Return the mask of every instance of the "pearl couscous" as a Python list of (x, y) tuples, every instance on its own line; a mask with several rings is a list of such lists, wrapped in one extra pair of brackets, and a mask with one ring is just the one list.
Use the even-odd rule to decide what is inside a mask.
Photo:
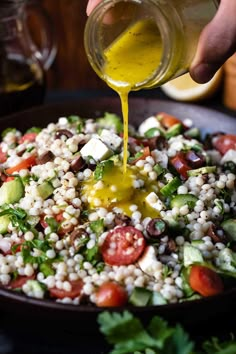
[(62, 117), (55, 123), (51, 123), (44, 129), (34, 127), (23, 134), (18, 130), (9, 128), (3, 132), (0, 146), (1, 178), (0, 197), (0, 283), (2, 287), (23, 292), (27, 296), (77, 305), (82, 304), (101, 306), (118, 306), (130, 303), (136, 306), (158, 305), (193, 299), (217, 294), (227, 289), (227, 277), (234, 278), (236, 273), (236, 191), (235, 187), (236, 171), (236, 136), (218, 133), (201, 138), (197, 128), (189, 126), (177, 118), (161, 113), (145, 119), (137, 130), (130, 127), (126, 173), (123, 168), (122, 123), (116, 115), (107, 112), (102, 118), (84, 120), (76, 116)]

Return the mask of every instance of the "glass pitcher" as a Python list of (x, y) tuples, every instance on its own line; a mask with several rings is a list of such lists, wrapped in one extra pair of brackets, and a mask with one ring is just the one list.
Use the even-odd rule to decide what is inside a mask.
[[(46, 13), (37, 1), (17, 0), (1, 0), (0, 3), (0, 116), (7, 115), (30, 107), (42, 103), (45, 91), (45, 71), (51, 66), (56, 54), (56, 49), (54, 35), (50, 21)], [(37, 27), (37, 35), (40, 45), (36, 45), (32, 38), (30, 27), (30, 18), (37, 18), (37, 24), (41, 23)]]

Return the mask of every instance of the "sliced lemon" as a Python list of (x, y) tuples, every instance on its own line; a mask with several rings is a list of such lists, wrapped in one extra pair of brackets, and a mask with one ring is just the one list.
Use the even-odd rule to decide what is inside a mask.
[(191, 77), (189, 73), (188, 73), (170, 81), (167, 83), (161, 86), (161, 88), (167, 96), (173, 99), (180, 101), (192, 102), (208, 98), (210, 97), (217, 91), (221, 84), (223, 75), (223, 70), (220, 68), (214, 76), (210, 81), (204, 84), (199, 84), (194, 81)]

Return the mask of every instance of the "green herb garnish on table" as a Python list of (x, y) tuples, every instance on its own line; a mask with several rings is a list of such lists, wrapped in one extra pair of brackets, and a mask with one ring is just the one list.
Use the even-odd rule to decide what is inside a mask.
[(113, 348), (108, 354), (236, 354), (236, 341), (233, 336), (227, 341), (221, 341), (217, 338), (213, 337), (197, 346), (195, 342), (191, 340), (189, 335), (179, 323), (174, 327), (170, 326), (165, 320), (158, 316), (154, 316), (145, 328), (139, 318), (136, 317), (128, 311), (120, 313), (105, 311), (98, 316), (98, 322), (100, 327), (100, 331), (105, 337), (107, 341)]

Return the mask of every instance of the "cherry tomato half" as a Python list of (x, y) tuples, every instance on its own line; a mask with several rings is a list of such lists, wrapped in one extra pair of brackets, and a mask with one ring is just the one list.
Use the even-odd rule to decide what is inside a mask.
[(32, 133), (27, 133), (20, 138), (19, 140), (19, 144), (21, 144), (27, 141), (28, 142), (34, 142), (36, 138), (36, 137), (38, 134), (34, 132), (30, 132)]
[(82, 288), (83, 288), (83, 281), (81, 280), (77, 280), (75, 281), (70, 281), (71, 286), (71, 290), (69, 291), (67, 291), (62, 289), (54, 288), (49, 289), (50, 296), (54, 298), (62, 299), (66, 297), (73, 299), (73, 298), (78, 297), (80, 296)]
[(214, 271), (211, 269), (204, 266), (197, 265), (193, 265), (191, 268), (189, 278), (189, 282), (192, 289), (197, 292), (203, 296), (210, 296), (218, 294), (222, 292), (224, 288), (224, 286), (222, 280), (218, 274)]
[(21, 162), (14, 166), (7, 169), (5, 170), (6, 174), (11, 174), (15, 172), (17, 172), (23, 169), (27, 169), (35, 165), (36, 165), (36, 157), (33, 155), (22, 161)]
[(15, 279), (10, 282), (8, 286), (11, 289), (15, 289), (22, 288), (23, 285), (29, 280), (33, 280), (35, 279), (35, 275), (31, 275), (33, 276), (19, 276)]
[(166, 128), (168, 129), (176, 124), (182, 124), (182, 121), (176, 117), (166, 113), (162, 112), (157, 115), (157, 116), (160, 120), (161, 124)]
[(213, 146), (223, 155), (229, 150), (231, 149), (236, 150), (236, 135), (226, 134), (225, 135), (221, 135), (216, 138), (218, 139), (214, 139), (213, 142)]
[(128, 296), (126, 291), (123, 287), (118, 284), (114, 282), (106, 282), (99, 287), (97, 292), (96, 295), (96, 305), (99, 307), (111, 307), (122, 306), (126, 304), (128, 300)]
[(101, 247), (101, 252), (104, 260), (107, 264), (114, 265), (127, 265), (136, 262), (144, 250), (146, 243), (142, 232), (135, 228), (131, 226), (125, 226), (116, 228), (108, 233)]

